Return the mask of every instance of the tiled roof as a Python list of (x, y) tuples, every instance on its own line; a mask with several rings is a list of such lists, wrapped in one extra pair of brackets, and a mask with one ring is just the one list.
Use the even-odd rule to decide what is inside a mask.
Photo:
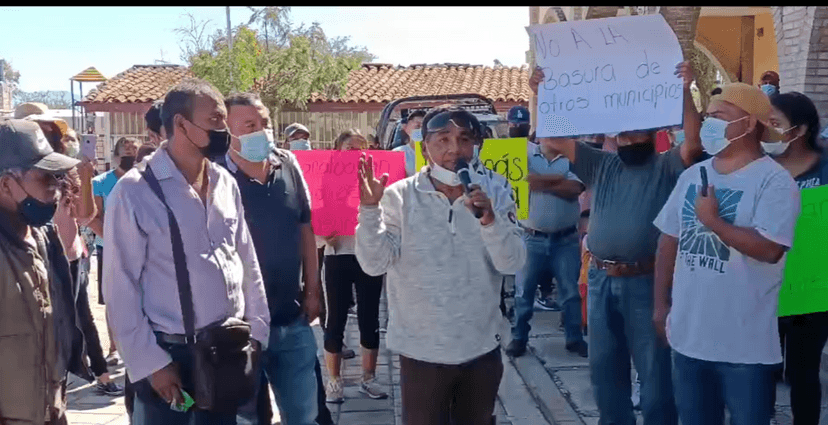
[(103, 83), (87, 94), (82, 101), (86, 103), (148, 103), (164, 96), (169, 89), (187, 77), (194, 77), (188, 68), (180, 65), (136, 65)]
[(529, 71), (527, 66), (517, 67), (494, 67), (457, 64), (429, 65), (422, 64), (405, 67), (394, 67), (384, 64), (365, 64), (350, 73), (345, 95), (340, 99), (329, 99), (317, 94), (312, 95), (310, 102), (330, 101), (345, 102), (378, 102), (385, 103), (400, 98), (414, 96), (440, 95), (474, 93), (482, 95), (493, 101), (527, 102), (532, 94), (528, 85)]
[(329, 101), (346, 103), (353, 102), (372, 102), (385, 103), (401, 98), (413, 96), (464, 94), (470, 93), (483, 95), (493, 101), (528, 102), (531, 92), (528, 85), (529, 71), (528, 66), (516, 67), (489, 66), (457, 64), (396, 66), (385, 64), (364, 64), (358, 69), (351, 71), (344, 96), (340, 98), (330, 99), (321, 94), (314, 93), (309, 102), (320, 102)]

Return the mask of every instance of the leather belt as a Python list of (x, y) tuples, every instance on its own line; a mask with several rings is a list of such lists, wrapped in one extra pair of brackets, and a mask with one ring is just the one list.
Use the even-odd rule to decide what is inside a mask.
[(615, 277), (631, 277), (652, 274), (654, 270), (655, 259), (653, 258), (638, 262), (626, 262), (603, 260), (593, 257), (593, 263), (598, 270), (606, 270), (608, 276)]
[(552, 233), (542, 232), (534, 229), (528, 228), (524, 228), (527, 234), (534, 236), (543, 237), (548, 238), (554, 240), (562, 238), (570, 235), (578, 231), (576, 226), (572, 226)]
[(160, 343), (174, 344), (179, 345), (184, 345), (189, 344), (186, 335), (182, 334), (168, 334), (161, 332), (155, 332), (156, 336), (156, 340)]

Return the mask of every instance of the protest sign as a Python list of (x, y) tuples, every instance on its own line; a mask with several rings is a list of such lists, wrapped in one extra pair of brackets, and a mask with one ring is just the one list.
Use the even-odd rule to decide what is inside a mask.
[[(513, 196), (516, 202), (518, 219), (523, 220), (528, 218), (528, 197), (529, 191), (527, 179), (528, 175), (527, 146), (527, 138), (512, 138), (510, 139), (486, 139), (480, 154), (480, 161), (489, 169), (507, 178), (512, 186)], [(416, 155), (416, 169), (420, 170), (426, 163), (419, 142), (415, 142), (414, 148)]]
[(312, 224), (315, 235), (328, 236), (335, 232), (339, 235), (354, 235), (356, 226), (359, 203), (358, 170), (359, 159), (363, 152), (373, 157), (375, 175), (378, 177), (385, 173), (389, 174), (388, 184), (405, 178), (405, 161), (403, 152), (380, 151), (349, 151), (316, 150), (312, 151), (294, 151), (311, 192)]
[(530, 26), (526, 28), (533, 46), (537, 65), (543, 69), (544, 77), (538, 88), (537, 137), (569, 136), (583, 134), (613, 133), (630, 130), (655, 128), (681, 124), (683, 108), (683, 82), (679, 76), (674, 75), (675, 66), (684, 60), (677, 37), (660, 14), (567, 22)]
[(828, 275), (824, 266), (825, 259), (828, 258), (828, 192), (828, 185), (814, 188), (801, 190), (801, 212), (796, 224), (793, 246), (787, 253), (783, 282), (779, 294), (778, 317), (828, 311)]

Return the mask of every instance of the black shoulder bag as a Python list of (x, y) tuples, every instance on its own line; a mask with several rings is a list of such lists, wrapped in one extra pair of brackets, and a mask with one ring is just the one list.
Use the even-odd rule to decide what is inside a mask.
[(185, 330), (185, 339), (193, 359), (192, 379), (195, 405), (202, 410), (218, 412), (235, 413), (238, 407), (253, 397), (255, 387), (259, 384), (256, 365), (259, 359), (259, 352), (251, 342), (250, 325), (244, 321), (233, 317), (210, 324), (196, 334), (192, 292), (180, 230), (172, 211), (166, 201), (160, 186), (151, 169), (148, 165), (142, 175), (166, 209), (169, 220), (173, 255), (174, 259), (181, 307)]

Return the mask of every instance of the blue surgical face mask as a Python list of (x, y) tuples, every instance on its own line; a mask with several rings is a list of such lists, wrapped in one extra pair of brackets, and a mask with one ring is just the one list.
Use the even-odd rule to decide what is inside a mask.
[(305, 150), (311, 150), (311, 146), (308, 140), (306, 139), (298, 139), (290, 142), (290, 151)]
[(700, 135), (701, 140), (704, 150), (709, 154), (714, 156), (722, 151), (734, 140), (744, 137), (747, 133), (745, 133), (735, 138), (731, 139), (726, 139), (726, 130), (729, 124), (741, 121), (748, 118), (748, 116), (729, 122), (721, 119), (710, 117), (706, 118), (702, 124)]
[(246, 160), (252, 162), (261, 162), (267, 159), (274, 146), (272, 136), (267, 132), (264, 130), (244, 135), (238, 137), (242, 149), (237, 153)]
[(417, 142), (421, 142), (423, 139), (422, 133), (422, 129), (415, 129), (414, 131), (413, 129), (411, 136), (410, 135), (411, 140)]
[(768, 96), (774, 95), (774, 94), (778, 93), (778, 89), (774, 85), (770, 84), (764, 84), (760, 86), (760, 89)]
[(685, 134), (684, 130), (678, 130), (674, 135), (675, 139), (675, 143), (676, 145), (680, 145), (684, 143), (685, 139)]

